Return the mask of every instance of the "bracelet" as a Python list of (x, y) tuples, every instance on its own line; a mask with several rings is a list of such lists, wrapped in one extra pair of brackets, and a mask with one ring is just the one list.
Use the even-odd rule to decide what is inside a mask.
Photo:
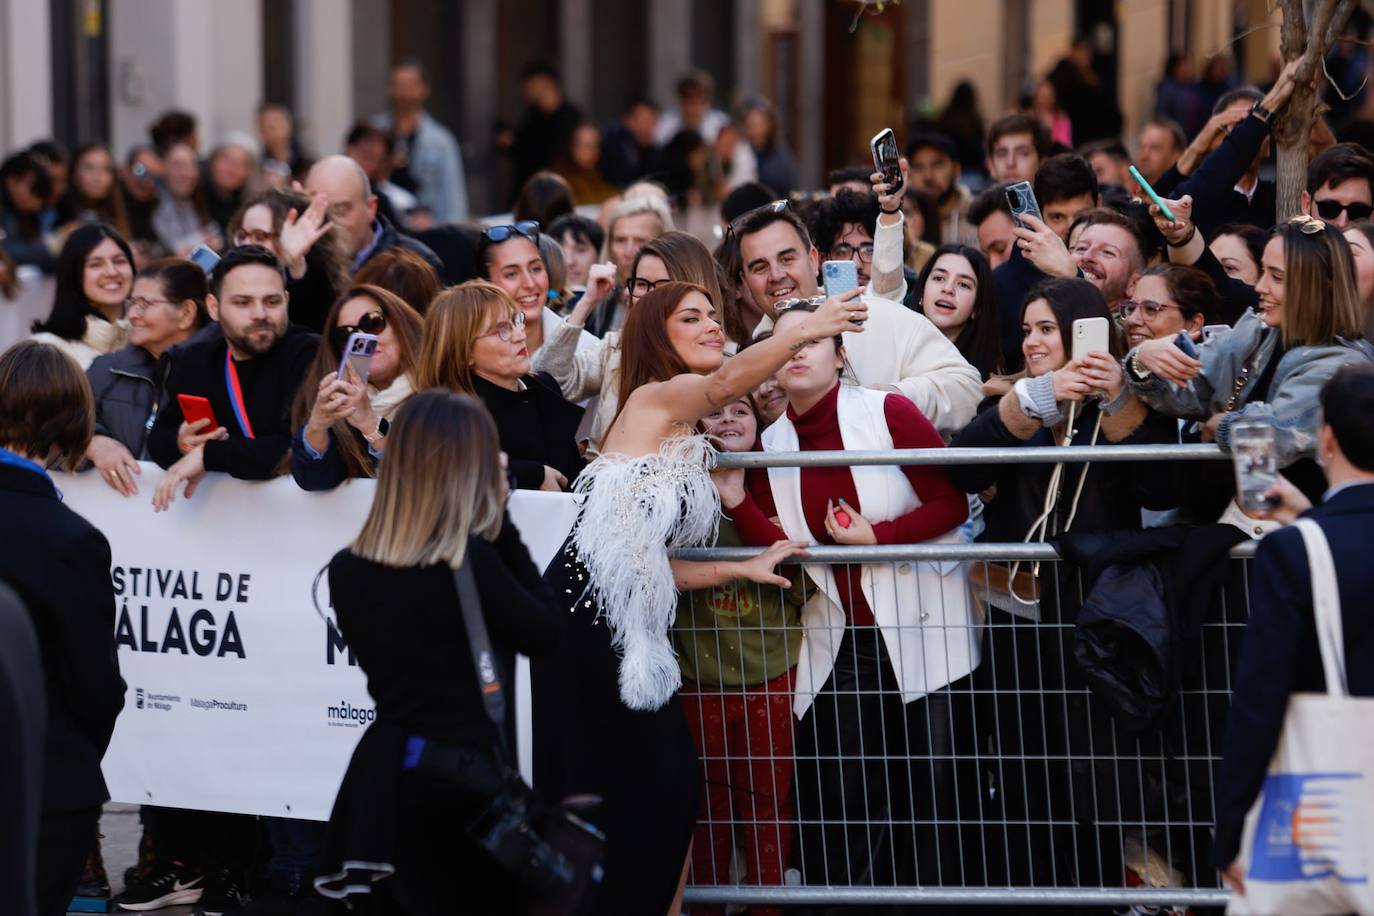
[(1139, 350), (1132, 354), (1127, 366), (1128, 374), (1132, 376), (1135, 380), (1142, 382), (1148, 379), (1152, 376), (1152, 372), (1141, 367), (1138, 361), (1139, 357)]
[(1191, 225), (1188, 235), (1181, 241), (1176, 243), (1166, 239), (1166, 245), (1171, 248), (1183, 248), (1190, 244), (1196, 235), (1197, 228), (1195, 223)]
[(376, 429), (371, 434), (364, 434), (364, 438), (370, 445), (374, 445), (380, 439), (384, 438), (388, 433), (390, 424), (384, 417), (378, 420)]

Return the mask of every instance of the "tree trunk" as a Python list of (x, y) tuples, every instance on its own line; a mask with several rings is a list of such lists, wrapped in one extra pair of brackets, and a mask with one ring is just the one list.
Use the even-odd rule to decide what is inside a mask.
[(1305, 60), (1296, 73), (1296, 85), (1288, 103), (1275, 113), (1272, 130), (1277, 149), (1276, 218), (1280, 224), (1303, 211), (1301, 198), (1305, 190), (1311, 129), (1326, 106), (1320, 102), (1318, 88), (1325, 74), (1321, 62), (1353, 10), (1355, 0), (1280, 0), (1283, 17), (1280, 44), (1282, 64), (1301, 58)]

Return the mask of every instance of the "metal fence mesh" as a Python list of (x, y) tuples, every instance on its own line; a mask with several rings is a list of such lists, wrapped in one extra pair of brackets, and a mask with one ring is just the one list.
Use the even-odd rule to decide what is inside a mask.
[[(1075, 615), (1085, 596), (1081, 575), (1044, 545), (924, 545), (906, 547), (817, 549), (808, 561), (835, 572), (834, 583), (865, 581), (871, 599), (881, 583), (903, 597), (897, 626), (819, 625), (802, 610), (816, 593), (815, 577), (791, 568), (792, 590), (744, 584), (684, 595), (674, 635), (687, 677), (681, 696), (700, 752), (705, 783), (686, 896), (696, 914), (728, 903), (749, 903), (756, 914), (785, 903), (1103, 904), (1216, 905), (1227, 899), (1209, 862), (1213, 785), (1239, 641), (1248, 613), (1248, 559), (1232, 559), (1221, 598), (1211, 606), (1195, 644), (1186, 645), (1178, 701), (1162, 730), (1137, 739), (1113, 719), (1080, 678), (1071, 652)], [(940, 654), (952, 663), (970, 647), (982, 656), (973, 672), (923, 686), (913, 699), (901, 659), (924, 658), (924, 677)], [(1002, 586), (1008, 568), (997, 557), (1046, 558), (1039, 567), (1039, 599), (1032, 607), (1008, 596)], [(819, 644), (834, 659), (825, 673), (793, 662)], [(690, 551), (693, 557), (738, 558), (740, 550)], [(866, 562), (857, 580), (844, 576), (845, 560)], [(951, 608), (972, 593), (969, 619)], [(783, 614), (784, 626), (763, 624), (770, 610)], [(798, 696), (811, 698), (802, 716), (793, 714)], [(1024, 563), (1017, 593), (1028, 598)]]

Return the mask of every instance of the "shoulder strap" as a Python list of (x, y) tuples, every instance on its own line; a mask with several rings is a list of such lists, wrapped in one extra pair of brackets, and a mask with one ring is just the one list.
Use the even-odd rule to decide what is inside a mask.
[(469, 562), (470, 552), (461, 567), (453, 572), (471, 651), (474, 667), (486, 712), (496, 728), (502, 749), (506, 750), (505, 726), (506, 712), (505, 694), (497, 661), (491, 646), (473, 573)]
[(1295, 524), (1304, 540), (1312, 586), (1312, 597), (1315, 623), (1328, 694), (1332, 697), (1343, 697), (1348, 694), (1343, 653), (1343, 625), (1334, 562), (1327, 539), (1318, 524), (1313, 519), (1300, 519)]

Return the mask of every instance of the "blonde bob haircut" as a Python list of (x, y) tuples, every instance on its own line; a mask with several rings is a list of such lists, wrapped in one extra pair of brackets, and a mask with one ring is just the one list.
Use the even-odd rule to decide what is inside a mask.
[(487, 281), (473, 280), (443, 291), (432, 302), (425, 318), (418, 363), (415, 373), (415, 389), (442, 388), (467, 394), (475, 394), (473, 379), (473, 348), (478, 337), (488, 325), (514, 319), (519, 310), (517, 304), (503, 289)]
[(624, 198), (610, 209), (606, 224), (606, 232), (601, 255), (604, 261), (612, 258), (612, 241), (616, 223), (623, 218), (647, 213), (652, 214), (657, 218), (660, 226), (657, 236), (676, 228), (665, 197), (651, 196), (635, 196)]
[(1353, 340), (1362, 337), (1361, 305), (1355, 279), (1355, 269), (1348, 242), (1337, 228), (1310, 217), (1297, 217), (1276, 228), (1271, 239), (1280, 239), (1284, 246), (1284, 293), (1280, 324), (1281, 339), (1285, 347), (1332, 344), (1338, 338)]
[(358, 556), (386, 566), (404, 568), (444, 564), (456, 570), (462, 565), (470, 536), (494, 540), (502, 527), (507, 489), (496, 425), (484, 406), (473, 397), (444, 390), (426, 390), (409, 398), (396, 414), (388, 439), (385, 460), (379, 463), (376, 489), (370, 512), (351, 550)]

